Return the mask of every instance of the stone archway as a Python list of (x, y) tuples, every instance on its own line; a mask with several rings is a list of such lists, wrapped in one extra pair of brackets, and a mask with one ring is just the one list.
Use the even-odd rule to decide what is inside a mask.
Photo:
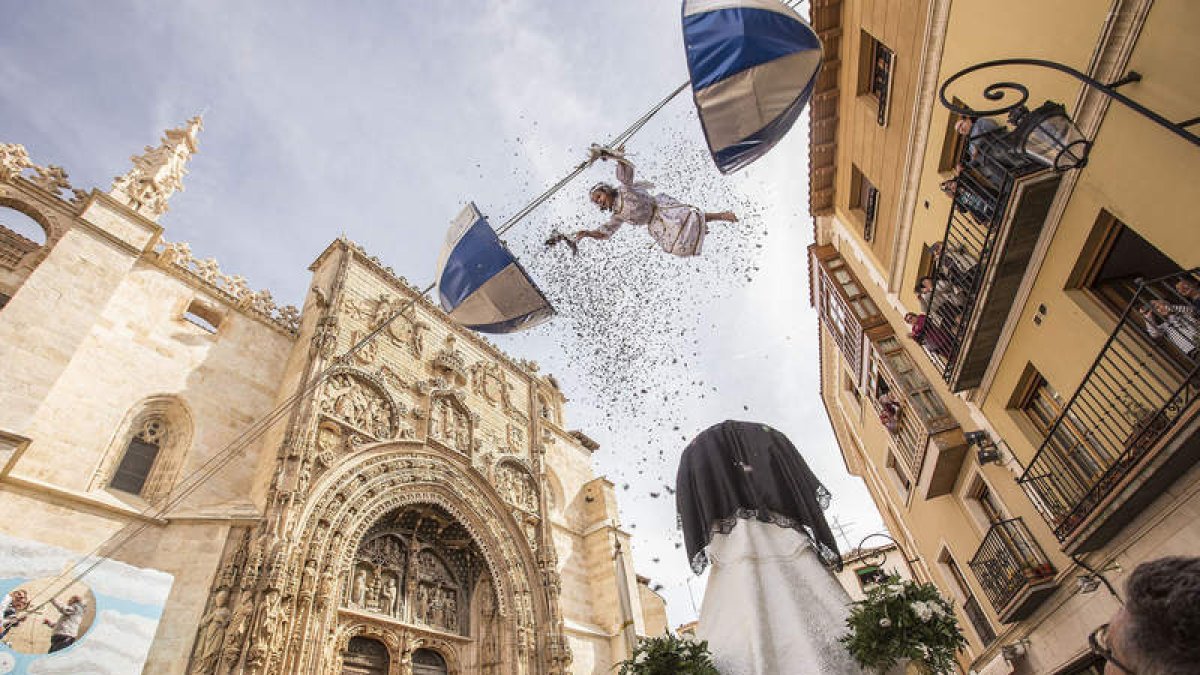
[(342, 662), (341, 675), (388, 675), (391, 665), (391, 661), (387, 646), (377, 639), (365, 637), (352, 637), (349, 642), (347, 650)]
[(413, 675), (449, 675), (448, 665), (444, 657), (438, 652), (434, 650), (426, 648), (421, 648), (414, 651), (413, 656)]
[[(399, 643), (393, 655), (393, 670), (408, 675), (413, 649), (436, 644), (451, 673), (530, 674), (550, 672), (544, 661), (548, 641), (561, 640), (559, 623), (551, 619), (551, 589), (542, 583), (537, 561), (511, 509), (465, 456), (435, 447), (391, 443), (365, 448), (321, 476), (295, 521), (299, 525), (291, 556), (291, 568), (309, 570), (316, 583), (293, 582), (281, 589), (294, 621), (278, 636), (270, 635), (270, 659), (259, 672), (336, 672), (354, 634), (351, 625), (371, 624), (373, 632), (387, 633)], [(487, 670), (480, 650), (484, 640), (472, 629), (471, 592), (485, 578), (489, 586), (489, 618), (497, 635), (485, 641), (501, 653), (487, 656)], [(405, 583), (404, 601), (391, 605), (384, 592), (390, 582)], [(424, 552), (426, 575), (399, 573), (421, 563)], [(441, 546), (427, 547), (433, 531), (440, 527)], [(421, 612), (421, 582), (428, 588), (425, 612)], [(354, 587), (360, 568), (365, 571), (361, 593)], [(459, 605), (453, 619), (446, 618), (449, 605)], [(468, 552), (472, 559), (468, 571), (461, 560)], [(357, 567), (366, 558), (371, 564)]]

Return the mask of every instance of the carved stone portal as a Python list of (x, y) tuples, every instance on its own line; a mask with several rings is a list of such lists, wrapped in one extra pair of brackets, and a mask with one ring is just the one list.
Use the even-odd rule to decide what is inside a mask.
[(468, 532), (444, 510), (432, 505), (414, 505), (397, 510), (387, 515), (370, 528), (357, 549), (353, 564), (344, 582), (342, 606), (453, 634), (469, 635), (472, 611), (468, 604), (474, 588), (489, 578), (480, 549)]

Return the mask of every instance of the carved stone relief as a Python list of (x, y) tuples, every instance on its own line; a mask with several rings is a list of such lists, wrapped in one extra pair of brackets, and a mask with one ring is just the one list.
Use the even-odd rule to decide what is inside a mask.
[(522, 468), (517, 464), (511, 461), (499, 463), (495, 468), (495, 487), (503, 499), (514, 506), (529, 512), (537, 512), (537, 492), (532, 477)]
[(340, 421), (376, 439), (388, 439), (393, 437), (397, 421), (393, 405), (382, 393), (362, 379), (349, 373), (339, 373), (329, 377), (323, 386), (318, 405), (320, 412), (332, 418)]

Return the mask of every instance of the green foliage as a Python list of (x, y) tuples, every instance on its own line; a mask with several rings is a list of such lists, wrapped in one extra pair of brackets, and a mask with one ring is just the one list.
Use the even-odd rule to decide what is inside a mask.
[(642, 639), (635, 649), (631, 658), (619, 663), (619, 675), (719, 675), (711, 660), (707, 642), (684, 639), (671, 634)]
[(936, 673), (954, 673), (954, 654), (967, 645), (950, 604), (940, 596), (935, 586), (902, 580), (893, 574), (884, 582), (868, 588), (866, 600), (854, 603), (847, 622), (850, 632), (840, 639), (860, 666), (881, 671), (889, 669), (903, 658), (920, 663)]

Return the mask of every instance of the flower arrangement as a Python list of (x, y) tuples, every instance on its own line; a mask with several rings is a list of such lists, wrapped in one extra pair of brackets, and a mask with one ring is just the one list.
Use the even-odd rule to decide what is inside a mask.
[(669, 634), (661, 636), (642, 639), (634, 651), (632, 657), (618, 664), (620, 668), (619, 675), (720, 675), (712, 662), (707, 643)]
[(908, 659), (936, 673), (954, 673), (954, 654), (966, 645), (950, 603), (941, 597), (934, 585), (915, 583), (890, 574), (883, 582), (868, 588), (866, 600), (854, 603), (847, 624), (850, 632), (839, 639), (861, 667), (883, 671), (895, 666), (901, 659)]

